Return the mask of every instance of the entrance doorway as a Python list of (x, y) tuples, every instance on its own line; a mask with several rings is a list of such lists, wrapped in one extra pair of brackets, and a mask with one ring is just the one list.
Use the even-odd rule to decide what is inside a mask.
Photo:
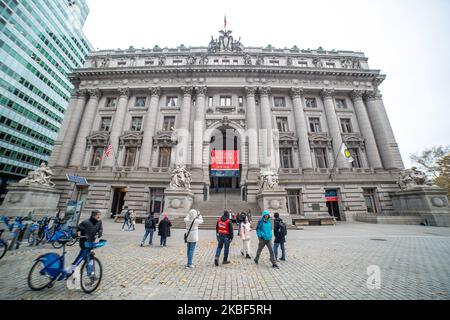
[(335, 217), (337, 221), (341, 221), (341, 216), (339, 208), (339, 203), (338, 194), (336, 189), (332, 189), (330, 190), (326, 190), (326, 198), (327, 202), (326, 203), (328, 210), (329, 215)]
[(125, 195), (126, 195), (127, 189), (125, 188), (113, 188), (113, 199), (111, 209), (111, 218), (114, 218), (115, 216), (120, 214), (123, 208)]

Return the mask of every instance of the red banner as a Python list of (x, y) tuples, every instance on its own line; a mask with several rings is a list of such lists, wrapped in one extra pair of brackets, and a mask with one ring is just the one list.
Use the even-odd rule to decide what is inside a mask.
[(239, 170), (239, 151), (235, 150), (211, 150), (211, 170)]

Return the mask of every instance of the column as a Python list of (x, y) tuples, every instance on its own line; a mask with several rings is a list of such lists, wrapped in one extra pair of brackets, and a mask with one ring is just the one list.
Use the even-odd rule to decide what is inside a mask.
[(382, 99), (382, 96), (377, 89), (376, 91), (367, 93), (366, 97), (367, 99), (367, 109), (370, 120), (376, 141), (383, 165), (385, 170), (394, 169), (403, 169), (404, 167), (395, 137)]
[(269, 87), (263, 87), (259, 89), (261, 100), (261, 124), (262, 130), (259, 136), (262, 143), (263, 156), (260, 160), (261, 167), (266, 167), (274, 169), (278, 168), (277, 164), (279, 163), (279, 156), (276, 151), (274, 145), (274, 139), (276, 139), (272, 131), (272, 116), (269, 97), (271, 90)]
[(73, 111), (74, 110), (78, 100), (77, 90), (72, 90), (71, 96), (68, 107), (65, 111), (63, 121), (59, 129), (57, 139), (56, 137), (51, 155), (47, 164), (51, 167), (56, 165), (61, 149), (64, 139), (66, 133), (71, 120), (71, 116)]
[(355, 111), (361, 133), (365, 141), (365, 147), (370, 168), (378, 169), (383, 167), (382, 165), (380, 156), (370, 122), (366, 107), (362, 98), (364, 92), (355, 90), (351, 92), (351, 97), (353, 101)]
[(122, 134), (123, 124), (126, 115), (127, 107), (129, 96), (129, 88), (119, 88), (118, 90), (120, 95), (116, 110), (114, 117), (110, 135), (109, 142), (112, 146), (112, 151), (109, 157), (105, 159), (103, 167), (112, 167), (117, 164), (116, 159), (118, 155), (119, 149), (119, 138)]
[(247, 104), (246, 117), (247, 123), (248, 145), (248, 149), (249, 169), (258, 169), (259, 165), (258, 160), (258, 133), (256, 111), (256, 106), (255, 97), (256, 87), (246, 87), (246, 100)]
[(350, 168), (351, 164), (344, 159), (343, 155), (339, 154), (343, 142), (341, 134), (340, 125), (338, 121), (334, 104), (333, 99), (334, 90), (328, 89), (323, 89), (321, 92), (321, 96), (323, 100), (324, 104), (325, 112), (329, 130), (329, 133), (332, 139), (333, 153), (333, 160), (337, 158), (335, 167), (340, 168)]
[(85, 107), (86, 101), (86, 90), (77, 90), (77, 97), (78, 95), (77, 102), (75, 108), (72, 112), (64, 139), (61, 149), (59, 157), (57, 161), (56, 166), (62, 167), (66, 167), (72, 153), (72, 149), (76, 138), (78, 129), (80, 125), (81, 118)]
[(197, 87), (196, 89), (197, 95), (195, 111), (194, 126), (193, 152), (193, 168), (202, 169), (203, 151), (203, 145), (204, 121), (205, 114), (207, 87)]
[(175, 164), (184, 166), (187, 165), (188, 159), (188, 152), (190, 133), (189, 128), (191, 112), (191, 103), (192, 99), (193, 87), (182, 87), (183, 95), (183, 100), (180, 114), (180, 118), (179, 127), (176, 131), (177, 132), (178, 140), (175, 157)]
[(150, 167), (151, 156), (153, 148), (153, 138), (155, 130), (156, 125), (159, 102), (161, 91), (160, 87), (153, 87), (149, 89), (151, 94), (149, 109), (145, 120), (143, 138), (139, 160), (139, 168), (144, 168), (149, 169)]
[(311, 152), (310, 148), (306, 117), (304, 111), (304, 109), (302, 101), (303, 89), (293, 87), (290, 91), (293, 102), (294, 115), (298, 140), (299, 151), (300, 157), (300, 162), (301, 168), (308, 169), (313, 168), (311, 157)]
[(97, 112), (98, 104), (100, 96), (100, 92), (97, 88), (92, 90), (87, 90), (90, 97), (84, 112), (78, 133), (76, 139), (72, 157), (71, 157), (69, 166), (78, 167), (82, 165), (83, 158), (85, 154), (86, 150), (86, 138), (91, 132), (94, 120)]

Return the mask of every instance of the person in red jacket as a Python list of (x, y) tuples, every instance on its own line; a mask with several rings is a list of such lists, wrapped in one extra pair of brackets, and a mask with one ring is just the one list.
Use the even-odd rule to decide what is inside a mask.
[(233, 239), (233, 228), (232, 223), (230, 219), (230, 215), (228, 211), (224, 211), (223, 216), (218, 219), (216, 225), (216, 234), (218, 242), (214, 263), (217, 267), (219, 265), (218, 261), (223, 247), (225, 246), (223, 264), (229, 264), (230, 262), (228, 259), (229, 252), (229, 248), (230, 244)]

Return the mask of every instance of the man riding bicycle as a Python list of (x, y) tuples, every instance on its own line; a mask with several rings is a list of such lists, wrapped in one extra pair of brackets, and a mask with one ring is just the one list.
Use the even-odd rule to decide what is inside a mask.
[(73, 273), (77, 266), (81, 261), (85, 257), (91, 252), (91, 248), (86, 248), (85, 245), (86, 242), (94, 242), (97, 235), (99, 239), (102, 236), (103, 230), (101, 218), (101, 214), (100, 210), (92, 210), (90, 218), (85, 220), (78, 225), (77, 230), (77, 236), (81, 236), (80, 243), (81, 250), (77, 257), (74, 261), (72, 265), (70, 265), (66, 271), (68, 274)]

